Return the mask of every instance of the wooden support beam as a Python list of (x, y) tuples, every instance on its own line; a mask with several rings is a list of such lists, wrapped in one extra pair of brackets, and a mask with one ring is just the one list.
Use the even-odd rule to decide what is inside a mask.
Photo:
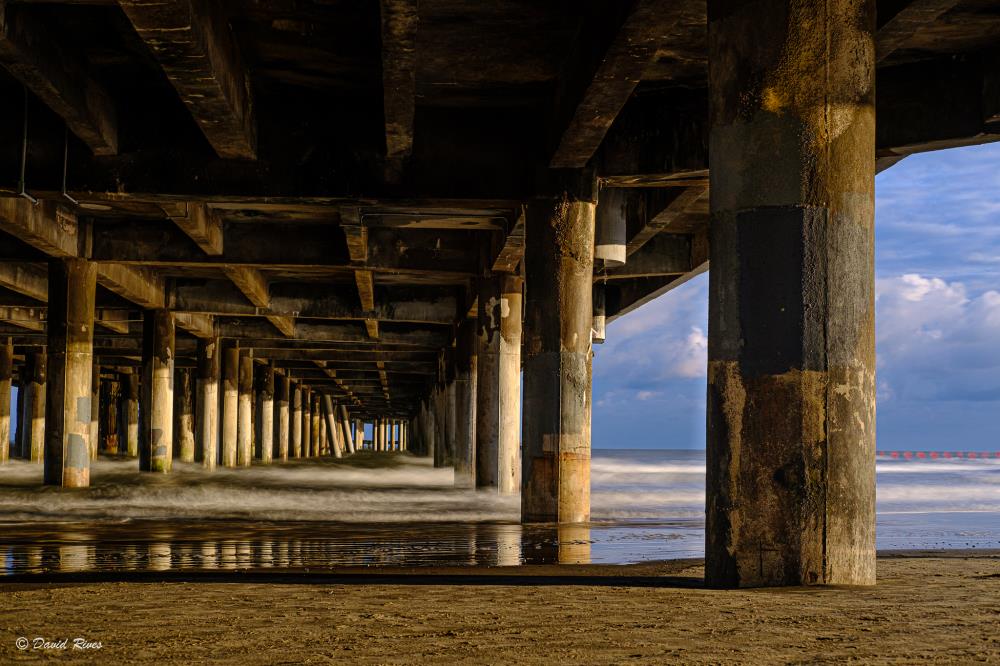
[(658, 45), (668, 40), (671, 31), (686, 8), (684, 3), (661, 0), (636, 0), (630, 13), (605, 54), (576, 107), (571, 119), (550, 162), (552, 168), (583, 168), (597, 150), (612, 124), (636, 87), (654, 56)]
[(79, 228), (75, 214), (62, 206), (49, 201), (41, 201), (36, 205), (24, 198), (0, 198), (0, 230), (16, 237), (47, 255), (56, 258), (67, 258), (79, 256)]
[(233, 266), (228, 266), (223, 269), (227, 276), (254, 306), (265, 309), (269, 307), (271, 299), (267, 280), (260, 271), (252, 268)]
[(120, 5), (138, 33), (154, 55), (209, 142), (221, 158), (257, 159), (257, 140), (253, 98), (247, 73), (223, 10), (227, 3), (210, 0), (121, 0)]
[(47, 273), (43, 270), (31, 265), (8, 263), (0, 263), (0, 286), (12, 291), (45, 303), (48, 299), (48, 282)]
[(186, 234), (207, 254), (215, 256), (223, 254), (223, 225), (221, 216), (204, 203), (187, 203), (182, 205), (181, 210), (171, 215), (170, 219)]
[[(376, 344), (361, 327), (354, 324), (327, 324), (301, 321), (296, 324), (295, 343), (306, 342), (343, 342)], [(450, 343), (450, 336), (442, 327), (435, 329), (427, 328), (402, 331), (390, 330), (381, 330), (380, 342), (418, 347), (441, 348)], [(221, 321), (217, 323), (218, 333), (221, 337), (240, 339), (249, 338), (265, 340), (277, 337), (271, 325), (255, 320), (248, 319), (239, 321)]]
[(624, 265), (610, 269), (600, 275), (595, 275), (595, 280), (615, 280), (668, 275), (678, 275), (686, 273), (695, 267), (692, 261), (692, 249), (694, 245), (694, 236), (686, 234), (659, 233), (643, 244), (642, 248), (631, 254)]
[(523, 256), (525, 236), (525, 216), (523, 208), (514, 225), (505, 237), (504, 244), (493, 263), (491, 271), (512, 273), (516, 272), (517, 267)]
[(0, 322), (7, 323), (30, 331), (41, 332), (45, 332), (46, 313), (43, 309), (20, 307), (14, 307), (0, 306)]
[(417, 0), (381, 0), (381, 23), (383, 86), (386, 150), (385, 178), (389, 182), (397, 182), (401, 179), (404, 166), (412, 151), (414, 131), (416, 54), (417, 30), (419, 22)]
[(294, 337), (296, 328), (295, 319), (290, 316), (267, 315), (266, 319), (286, 337)]
[(652, 217), (628, 242), (626, 248), (627, 255), (631, 256), (639, 250), (647, 242), (662, 232), (670, 230), (672, 224), (687, 212), (694, 204), (707, 195), (708, 189), (707, 185), (687, 188), (661, 211)]
[(115, 309), (97, 308), (95, 315), (95, 323), (110, 331), (121, 334), (126, 335), (130, 333), (129, 318), (129, 312), (125, 310)]
[(919, 31), (930, 27), (937, 22), (942, 15), (959, 4), (959, 0), (912, 0), (879, 28), (876, 34), (876, 62), (880, 63), (900, 49), (905, 47), (908, 41)]
[(71, 49), (68, 41), (53, 33), (54, 27), (38, 20), (31, 12), (30, 8), (6, 1), (0, 2), (0, 64), (36, 96), (66, 122), (67, 128), (83, 141), (95, 155), (115, 155), (118, 150), (118, 128), (115, 104), (106, 90), (92, 78), (86, 67), (87, 59), (84, 53)]
[(357, 270), (355, 273), (355, 278), (362, 310), (365, 314), (365, 324), (369, 337), (376, 340), (379, 339), (379, 334), (378, 321), (375, 317), (374, 284), (373, 276), (371, 270)]
[(213, 317), (206, 315), (187, 313), (174, 313), (174, 319), (176, 326), (201, 339), (211, 339), (215, 337), (215, 326)]
[(131, 266), (109, 263), (99, 263), (97, 280), (100, 285), (118, 294), (127, 300), (147, 309), (156, 309), (165, 307), (165, 284), (163, 278), (153, 270), (139, 266)]

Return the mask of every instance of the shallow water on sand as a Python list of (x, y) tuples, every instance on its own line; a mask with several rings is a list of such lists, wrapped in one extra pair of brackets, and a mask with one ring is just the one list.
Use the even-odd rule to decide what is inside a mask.
[[(519, 526), (519, 499), (454, 487), (451, 469), (434, 469), (427, 460), (404, 455), (361, 454), (346, 460), (318, 460), (204, 473), (199, 466), (177, 463), (171, 475), (139, 474), (134, 460), (100, 459), (93, 464), (91, 489), (69, 491), (41, 486), (41, 467), (18, 460), (0, 468), (0, 574), (58, 571), (117, 571), (303, 569), (317, 571), (338, 566), (501, 565), (556, 562), (626, 563), (703, 555), (704, 451), (596, 451), (592, 467), (593, 522), (586, 527)], [(955, 460), (893, 459), (880, 455), (878, 463), (878, 544), (879, 549), (1000, 548), (1000, 459)]]

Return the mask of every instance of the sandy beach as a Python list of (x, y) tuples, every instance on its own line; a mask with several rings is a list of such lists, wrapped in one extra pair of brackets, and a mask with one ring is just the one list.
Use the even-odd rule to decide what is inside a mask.
[[(93, 662), (170, 663), (220, 662), (225, 663), (710, 663), (913, 663), (998, 663), (1000, 654), (1000, 552), (930, 551), (882, 554), (878, 563), (879, 585), (871, 589), (797, 588), (726, 591), (701, 589), (701, 562), (690, 560), (623, 566), (528, 566), (505, 568), (344, 569), (325, 574), (248, 572), (232, 574), (177, 572), (105, 575), (73, 574), (13, 578), (0, 583), (0, 663), (16, 663), (47, 659)], [(66, 649), (17, 649), (16, 638), (70, 639)], [(76, 637), (102, 645), (75, 651)]]

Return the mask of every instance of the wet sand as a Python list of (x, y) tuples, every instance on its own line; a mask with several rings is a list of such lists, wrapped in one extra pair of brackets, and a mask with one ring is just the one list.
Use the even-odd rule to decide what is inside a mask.
[[(688, 560), (621, 566), (583, 565), (349, 569), (318, 575), (305, 572), (151, 572), (128, 574), (56, 574), (0, 580), (0, 664), (46, 659), (101, 662), (164, 663), (372, 663), (761, 663), (816, 662), (911, 663), (916, 661), (1000, 663), (1000, 552), (931, 551), (886, 554), (879, 558), (879, 585), (870, 589), (802, 588), (731, 591), (703, 590), (700, 561)], [(18, 636), (71, 639), (66, 650), (17, 650), (15, 641)], [(75, 636), (102, 643), (100, 650), (72, 650)]]

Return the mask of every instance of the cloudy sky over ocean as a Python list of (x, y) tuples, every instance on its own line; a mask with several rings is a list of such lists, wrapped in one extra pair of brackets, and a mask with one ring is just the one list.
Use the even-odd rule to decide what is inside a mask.
[[(909, 157), (876, 177), (876, 306), (878, 373), (878, 449), (1000, 450), (1000, 143), (928, 153)], [(704, 448), (707, 332), (707, 275), (702, 275), (610, 325), (606, 344), (595, 347), (593, 441), (597, 448)]]

